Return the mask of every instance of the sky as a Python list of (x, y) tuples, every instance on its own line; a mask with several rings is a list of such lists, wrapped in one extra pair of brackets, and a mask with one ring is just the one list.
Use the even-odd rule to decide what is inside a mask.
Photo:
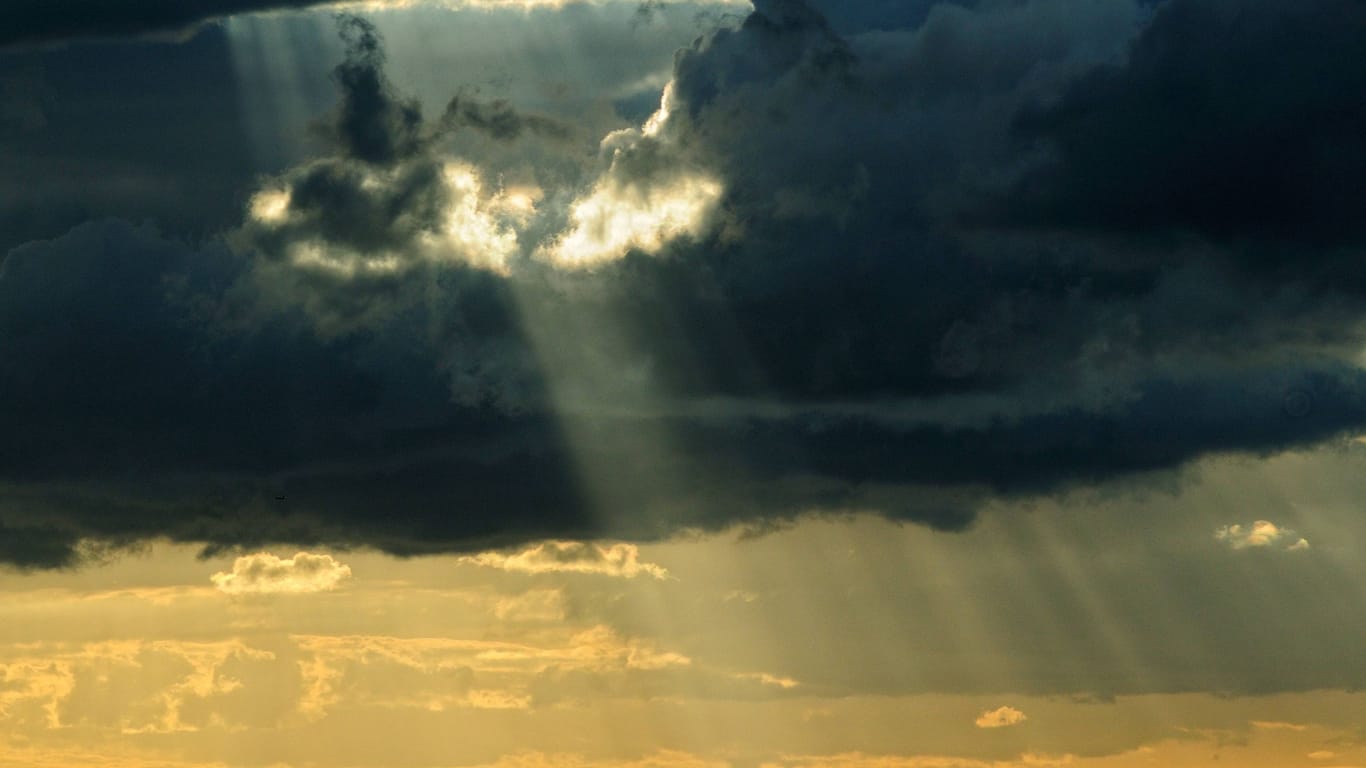
[(1366, 327), (1366, 57), (1366, 6), (1357, 0), (315, 0), (15, 0), (0, 15), (0, 768), (1137, 768), (1366, 766)]

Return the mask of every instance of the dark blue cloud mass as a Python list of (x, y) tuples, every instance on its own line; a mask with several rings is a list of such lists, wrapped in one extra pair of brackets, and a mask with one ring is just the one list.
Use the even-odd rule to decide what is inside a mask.
[[(675, 55), (667, 119), (655, 133), (620, 134), (599, 159), (571, 124), (457, 87), (445, 113), (431, 119), (387, 77), (382, 40), (365, 20), (342, 19), (347, 54), (333, 75), (342, 97), (319, 125), (320, 154), (261, 182), (281, 194), (280, 225), (249, 220), (201, 242), (106, 218), (10, 250), (0, 269), (0, 560), (32, 567), (77, 562), (83, 541), (126, 543), (157, 536), (227, 548), (281, 541), (378, 548), (402, 554), (469, 549), (551, 536), (663, 537), (682, 530), (771, 525), (807, 512), (859, 510), (959, 530), (991, 499), (1033, 498), (1081, 486), (1134, 482), (1216, 452), (1264, 455), (1341, 438), (1366, 427), (1360, 216), (1366, 33), (1359, 3), (1337, 0), (1291, 6), (1256, 0), (1027, 0), (995, 3), (853, 4), (830, 19), (801, 0), (764, 0), (745, 19), (709, 32)], [(455, 197), (445, 177), (457, 148), (533, 152), (558, 162), (527, 172), (548, 194), (524, 232), (528, 246), (549, 242), (574, 196), (605, 176), (637, 190), (693, 172), (714, 175), (724, 189), (708, 227), (651, 252), (565, 273), (525, 249), (502, 271), (413, 255), (440, 231)], [(300, 244), (360, 260), (385, 256), (382, 271), (295, 269)]]
[(145, 35), (173, 35), (186, 33), (203, 22), (236, 14), (279, 9), (302, 8), (324, 4), (329, 0), (118, 0), (111, 2), (88, 2), (84, 0), (11, 0), (0, 7), (0, 48), (39, 44), (50, 44), (80, 38), (104, 38)]

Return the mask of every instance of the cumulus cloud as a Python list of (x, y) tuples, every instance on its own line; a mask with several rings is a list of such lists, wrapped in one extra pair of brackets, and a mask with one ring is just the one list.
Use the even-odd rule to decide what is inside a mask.
[(294, 594), (331, 591), (351, 576), (351, 568), (329, 555), (300, 552), (289, 558), (280, 558), (270, 553), (264, 552), (239, 557), (235, 560), (231, 571), (214, 573), (210, 579), (220, 591), (231, 595), (250, 594)]
[(1012, 726), (1027, 721), (1028, 717), (1021, 711), (1009, 706), (1003, 706), (994, 710), (985, 711), (975, 719), (976, 727), (984, 729), (992, 729)]
[(606, 544), (566, 541), (551, 541), (540, 543), (512, 553), (486, 552), (460, 558), (462, 562), (509, 571), (532, 574), (559, 573), (595, 574), (629, 579), (644, 575), (661, 580), (669, 578), (668, 570), (654, 563), (641, 562), (637, 545), (622, 543)]
[(1310, 548), (1308, 540), (1297, 535), (1293, 530), (1277, 525), (1271, 521), (1259, 520), (1250, 525), (1234, 524), (1221, 527), (1215, 531), (1214, 538), (1234, 550), (1275, 548), (1287, 551), (1304, 551)]
[[(428, 126), (416, 101), (399, 93), (384, 73), (385, 53), (378, 32), (367, 19), (345, 14), (338, 20), (346, 57), (332, 72), (342, 98), (323, 128), (335, 152), (289, 170), (256, 193), (249, 203), (247, 220), (236, 236), (239, 246), (263, 258), (257, 266), (259, 291), (289, 306), (303, 306), (323, 333), (340, 333), (374, 322), (422, 298), (423, 289), (437, 281), (437, 272), (458, 274), (464, 268), (505, 273), (519, 249), (515, 225), (529, 217), (534, 200), (526, 194), (490, 187), (475, 167), (437, 151), (439, 134), (460, 124)], [(498, 113), (504, 123), (523, 119), (506, 108)]]
[(606, 136), (601, 145), (609, 166), (591, 188), (569, 205), (567, 228), (539, 249), (542, 255), (558, 266), (569, 268), (589, 267), (625, 257), (633, 249), (657, 254), (670, 242), (685, 237), (697, 238), (709, 231), (724, 190), (719, 176), (691, 158), (672, 129), (671, 120), (677, 107), (672, 81), (664, 90), (659, 108), (640, 129), (623, 129)]
[(719, 182), (705, 176), (683, 176), (663, 183), (650, 182), (643, 186), (623, 183), (610, 174), (601, 180), (582, 198), (574, 202), (570, 214), (571, 228), (553, 241), (544, 253), (556, 264), (567, 267), (587, 267), (624, 256), (632, 249), (658, 251), (670, 240), (701, 232), (706, 226), (706, 217), (714, 208), (722, 193)]
[(369, 327), (436, 293), (467, 270), (484, 270), (508, 278), (521, 258), (534, 252), (559, 267), (583, 267), (621, 258), (633, 250), (657, 253), (674, 239), (703, 235), (722, 194), (721, 182), (689, 160), (661, 130), (668, 117), (668, 91), (660, 111), (641, 129), (623, 129), (604, 138), (601, 176), (584, 182), (586, 189), (542, 210), (546, 191), (535, 184), (505, 185), (451, 151), (444, 139), (471, 130), (503, 143), (534, 136), (562, 144), (572, 135), (570, 129), (555, 119), (518, 111), (504, 99), (483, 100), (466, 90), (454, 96), (438, 121), (425, 121), (418, 102), (400, 93), (385, 75), (385, 49), (374, 25), (357, 15), (338, 16), (346, 57), (332, 72), (342, 99), (323, 127), (334, 153), (306, 162), (267, 182), (249, 201), (246, 221), (234, 239), (245, 251), (260, 256), (258, 291), (283, 305), (303, 307), (323, 333), (344, 333)]

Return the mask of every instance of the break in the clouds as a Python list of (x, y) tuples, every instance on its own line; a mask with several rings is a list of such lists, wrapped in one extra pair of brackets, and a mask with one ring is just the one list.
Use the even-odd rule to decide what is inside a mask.
[(446, 110), (429, 113), (393, 79), (383, 40), (367, 20), (344, 16), (335, 106), (318, 117), (311, 156), (242, 185), (231, 230), (189, 244), (150, 227), (99, 218), (9, 251), (0, 270), (0, 407), (9, 435), (0, 450), (0, 553), (8, 562), (45, 567), (76, 561), (80, 541), (124, 543), (155, 536), (225, 546), (360, 544), (402, 554), (511, 547), (548, 539), (646, 539), (742, 524), (759, 530), (808, 513), (858, 511), (959, 530), (995, 499), (1032, 499), (1080, 487), (1130, 486), (1214, 454), (1265, 455), (1340, 439), (1366, 428), (1362, 281), (1353, 256), (1364, 236), (1354, 217), (1363, 148), (1361, 6), (1228, 0), (939, 3), (879, 26), (845, 12), (834, 23), (800, 0), (764, 0), (742, 19), (714, 25), (676, 53), (664, 88), (654, 85), (604, 133), (477, 89), (454, 71)]
[(300, 552), (289, 558), (281, 558), (270, 553), (264, 552), (243, 556), (236, 559), (231, 570), (213, 574), (211, 580), (218, 590), (231, 595), (252, 594), (292, 594), (318, 592), (332, 590), (351, 576), (351, 568), (329, 555)]
[(594, 574), (624, 578), (634, 578), (644, 575), (657, 579), (668, 579), (668, 570), (657, 564), (641, 561), (637, 546), (625, 543), (599, 544), (585, 542), (551, 541), (540, 543), (513, 553), (487, 552), (460, 558), (462, 562), (514, 572), (533, 574), (558, 573), (573, 573)]

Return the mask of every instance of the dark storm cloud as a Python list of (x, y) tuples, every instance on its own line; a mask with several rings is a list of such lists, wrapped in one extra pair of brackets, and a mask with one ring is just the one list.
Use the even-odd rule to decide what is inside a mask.
[(569, 128), (557, 121), (544, 116), (518, 113), (506, 99), (481, 100), (475, 95), (460, 95), (451, 99), (442, 117), (442, 125), (450, 129), (469, 128), (480, 131), (497, 140), (507, 141), (517, 139), (525, 133), (535, 134), (554, 139), (567, 139), (571, 134)]
[(239, 220), (241, 199), (256, 173), (239, 110), (229, 39), (217, 28), (179, 45), (103, 44), (71, 49), (0, 53), (0, 253), (31, 239), (55, 237), (93, 216), (120, 216), (137, 222), (152, 217), (169, 231), (200, 237), (220, 231)]
[[(1009, 208), (1018, 223), (1065, 228), (1084, 227), (1137, 234), (1168, 230), (1192, 232), (1220, 240), (1271, 240), (1311, 246), (1360, 243), (1366, 228), (1361, 212), (1366, 205), (1366, 106), (1356, 95), (1366, 91), (1366, 6), (1350, 0), (1289, 4), (1260, 0), (1172, 0), (1159, 9), (1122, 64), (1100, 68), (1070, 85), (1060, 99), (1022, 111), (1016, 123), (1020, 136), (1049, 146), (1054, 156), (1011, 189)], [(1281, 250), (1280, 258), (1301, 258), (1304, 253)]]
[[(550, 536), (662, 537), (683, 529), (776, 524), (812, 509), (877, 511), (891, 518), (959, 530), (992, 498), (1033, 496), (1172, 470), (1208, 453), (1266, 454), (1332, 439), (1366, 426), (1366, 379), (1355, 363), (1363, 311), (1351, 282), (1320, 279), (1350, 225), (1330, 210), (1324, 237), (1295, 213), (1228, 231), (1211, 225), (1201, 198), (1119, 226), (1089, 215), (1111, 203), (1076, 160), (1116, 141), (1131, 104), (1165, 104), (1138, 74), (1175, 51), (1161, 36), (1194, 37), (1226, 20), (1205, 0), (1170, 0), (1151, 17), (1144, 4), (1110, 0), (934, 5), (915, 28), (845, 33), (797, 0), (765, 0), (740, 25), (708, 34), (676, 55), (668, 118), (657, 131), (614, 133), (597, 160), (512, 104), (458, 94), (444, 118), (431, 122), (386, 79), (381, 41), (366, 21), (343, 18), (346, 58), (333, 74), (342, 98), (320, 128), (329, 152), (268, 179), (231, 245), (186, 246), (147, 230), (106, 221), (12, 251), (0, 273), (2, 411), (12, 436), (0, 450), (0, 518), (10, 562), (53, 565), (75, 557), (75, 542), (164, 536), (222, 547), (280, 541), (372, 546), (405, 554), (465, 549)], [(430, 252), (457, 208), (489, 201), (452, 183), (451, 134), (552, 143), (567, 166), (594, 169), (619, 189), (649, 190), (706, 172), (725, 187), (711, 227), (651, 255), (639, 252), (583, 272), (562, 273), (535, 258), (593, 175), (551, 189), (506, 264), (477, 263), (477, 249)], [(1286, 59), (1290, 79), (1317, 72), (1286, 39), (1250, 34), (1236, 44)], [(1119, 152), (1114, 184), (1142, 191), (1151, 179)], [(1181, 146), (1156, 142), (1144, 168), (1179, 167)], [(1356, 107), (1313, 89), (1305, 98), (1347, 121)], [(1038, 192), (1017, 210), (1001, 208), (995, 195), (1017, 186)], [(1263, 109), (1277, 118), (1289, 89), (1266, 88)], [(1263, 146), (1228, 120), (1225, 146)], [(1196, 71), (1217, 66), (1196, 53), (1176, 58)], [(1100, 128), (1087, 132), (1066, 122), (1081, 113)], [(1240, 104), (1263, 91), (1246, 87), (1226, 97)], [(1062, 138), (1044, 148), (1021, 137)]]
[[(1317, 233), (1290, 244), (1262, 237), (1262, 219), (1241, 229), (1244, 242), (1108, 239), (1082, 231), (1023, 235), (1004, 227), (962, 227), (988, 188), (1033, 163), (1032, 147), (1021, 148), (1013, 131), (1041, 103), (1064, 103), (1125, 54), (1126, 42), (1143, 21), (1142, 8), (1122, 2), (1060, 3), (1038, 1), (973, 10), (950, 4), (936, 6), (916, 31), (841, 39), (822, 19), (797, 2), (766, 3), (737, 30), (719, 32), (677, 57), (673, 132), (688, 158), (719, 170), (727, 184), (726, 213), (746, 227), (741, 241), (679, 248), (682, 265), (650, 262), (622, 267), (622, 280), (647, 283), (623, 288), (624, 302), (686, 346), (709, 346), (707, 320), (664, 326), (670, 313), (690, 318), (727, 317), (741, 339), (745, 357), (689, 359), (672, 380), (702, 392), (826, 399), (996, 393), (1027, 402), (1031, 385), (1084, 389), (1088, 378), (1106, 379), (1117, 390), (1136, 380), (1166, 381), (1171, 368), (1243, 367), (1277, 357), (1277, 364), (1312, 366), (1319, 356), (1346, 353), (1359, 341), (1352, 296), (1325, 287), (1316, 274), (1323, 265), (1343, 263), (1341, 253), (1320, 246)], [(1162, 9), (1135, 44), (1131, 60), (1139, 63), (1149, 42), (1181, 8), (1179, 1)], [(1301, 265), (1272, 279), (1249, 265), (1271, 254)], [(1261, 48), (1266, 61), (1279, 61), (1297, 51), (1268, 40)], [(1167, 158), (1150, 156), (1123, 168), (1167, 169)], [(1243, 140), (1229, 124), (1210, 129), (1231, 146)], [(629, 297), (651, 295), (673, 306), (659, 311)], [(1180, 40), (1201, 37), (1183, 28)], [(1274, 92), (1265, 106), (1279, 108)]]
[(385, 56), (378, 34), (371, 23), (357, 16), (343, 15), (338, 17), (339, 33), (346, 47), (346, 59), (332, 71), (339, 84), (342, 98), (334, 120), (336, 139), (344, 156), (372, 164), (387, 165), (416, 155), (423, 145), (421, 107), (415, 100), (399, 97), (383, 74)]
[(95, 38), (184, 32), (205, 21), (235, 14), (277, 9), (302, 8), (323, 4), (326, 0), (120, 0), (116, 2), (88, 2), (84, 0), (13, 0), (0, 6), (0, 48), (30, 43), (47, 43), (76, 38)]
[[(287, 318), (257, 324), (244, 333), (224, 333), (223, 299), (242, 278), (243, 262), (221, 245), (195, 249), (118, 221), (85, 224), (61, 238), (12, 250), (0, 271), (0, 332), (7, 341), (0, 358), (0, 415), (9, 436), (0, 452), (5, 559), (20, 564), (55, 565), (73, 558), (74, 536), (123, 541), (162, 535), (227, 544), (250, 540), (376, 541), (396, 549), (417, 547), (411, 526), (427, 520), (438, 540), (452, 542), (480, 534), (499, 539), (501, 527), (467, 511), (480, 503), (493, 503), (493, 521), (533, 518), (553, 499), (563, 498), (575, 513), (555, 435), (543, 417), (517, 418), (451, 403), (450, 385), (434, 369), (431, 350), (405, 350), (407, 339), (423, 337), (422, 323), (397, 325), (380, 338), (325, 343)], [(461, 295), (461, 280), (479, 302), (462, 302), (442, 319), (474, 329), (487, 342), (509, 332), (502, 286), (491, 276), (447, 274), (452, 295)], [(331, 509), (326, 493), (310, 494), (308, 476), (335, 490), (343, 480), (367, 497)]]
[[(1029, 494), (1176, 466), (1210, 451), (1269, 452), (1326, 439), (1362, 427), (1360, 308), (1348, 282), (1325, 283), (1317, 273), (1345, 258), (1307, 228), (1298, 243), (1271, 238), (1258, 222), (1241, 227), (1237, 244), (1217, 237), (1172, 239), (1164, 222), (1153, 222), (1147, 240), (1065, 231), (1032, 235), (974, 217), (994, 184), (1034, 173), (1035, 147), (1021, 145), (1017, 133), (1044, 104), (1066, 104), (1116, 67), (1140, 67), (1155, 35), (1202, 40), (1197, 29), (1166, 30), (1172, 17), (1195, 12), (1175, 0), (1149, 21), (1141, 3), (1038, 1), (973, 7), (941, 3), (916, 30), (843, 37), (802, 2), (763, 2), (739, 28), (716, 33), (677, 55), (671, 117), (662, 140), (645, 139), (616, 156), (612, 172), (647, 185), (667, 163), (710, 166), (726, 181), (722, 221), (738, 222), (744, 233), (676, 247), (666, 260), (632, 257), (594, 277), (612, 286), (615, 318), (660, 352), (649, 357), (661, 388), (682, 399), (731, 398), (724, 410), (730, 434), (678, 425), (699, 453), (725, 442), (755, 472), (833, 478), (846, 485), (823, 501), (848, 502), (847, 490), (892, 485), (984, 487), (995, 493)], [(1359, 25), (1328, 39), (1335, 53), (1307, 52), (1319, 38), (1252, 39), (1266, 63), (1292, 57), (1344, 59)], [(918, 507), (905, 516), (950, 527), (971, 519), (971, 497), (937, 514)], [(1233, 147), (1245, 138), (1227, 122), (1209, 129)], [(1359, 88), (1313, 90), (1325, 106)], [(1144, 156), (1131, 169), (1166, 169), (1166, 157)], [(1285, 269), (1270, 276), (1256, 264), (1272, 252)], [(1262, 106), (1276, 114), (1280, 96), (1270, 92)], [(1319, 71), (1291, 63), (1292, 79)], [(1198, 73), (1211, 62), (1197, 57), (1188, 65)], [(881, 507), (894, 515), (897, 502), (882, 496)]]

